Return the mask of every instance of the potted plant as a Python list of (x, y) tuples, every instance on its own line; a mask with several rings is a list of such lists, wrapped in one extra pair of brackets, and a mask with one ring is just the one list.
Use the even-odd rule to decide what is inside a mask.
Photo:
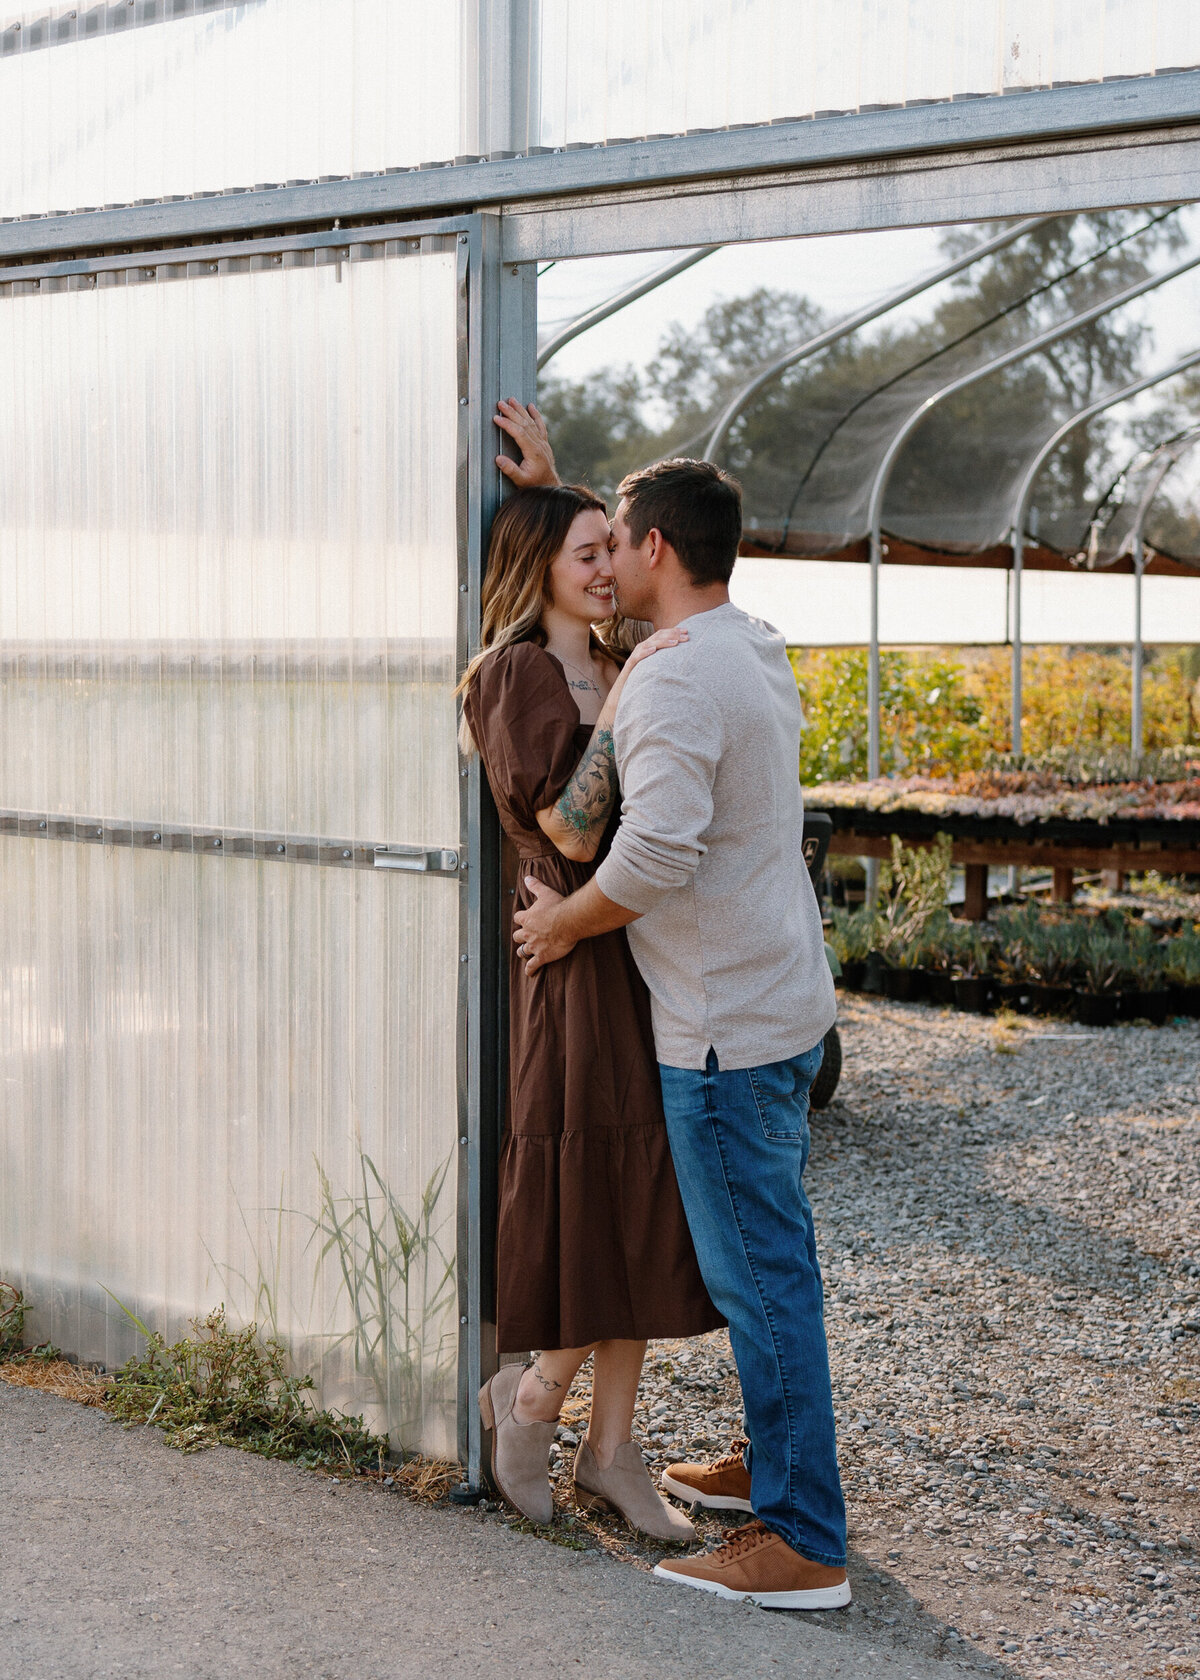
[(1077, 956), (1078, 935), (1075, 927), (1069, 923), (1046, 919), (1040, 925), (1037, 937), (1030, 952), (1031, 966), (1037, 978), (1032, 990), (1032, 1008), (1036, 1013), (1053, 1016), (1065, 1016), (1071, 1013), (1073, 994), (1070, 978)]
[(956, 930), (954, 991), (956, 1008), (963, 1012), (986, 1013), (990, 1007), (992, 983), (989, 971), (989, 946), (981, 931), (973, 924), (959, 924)]
[(1110, 1026), (1116, 1019), (1118, 995), (1117, 988), (1121, 967), (1121, 949), (1117, 938), (1100, 919), (1087, 926), (1080, 939), (1076, 967), (1075, 1018), (1080, 1024), (1092, 1026)]
[(931, 1002), (948, 1007), (954, 1004), (953, 974), (954, 958), (954, 925), (947, 910), (942, 909), (931, 918), (922, 937), (922, 964), (925, 974), (926, 995)]
[(944, 990), (941, 983), (944, 969), (945, 930), (950, 921), (949, 911), (942, 905), (931, 914), (920, 933), (908, 949), (905, 960), (915, 977), (919, 996), (943, 1003), (953, 1003), (952, 991)]
[(1171, 1014), (1200, 1018), (1200, 934), (1192, 927), (1168, 941), (1163, 954), (1163, 971), (1171, 992)]
[(875, 942), (876, 913), (870, 906), (862, 905), (855, 909), (834, 908), (828, 932), (828, 940), (841, 964), (843, 985), (847, 990), (858, 991), (862, 986), (867, 956)]
[(1040, 935), (1041, 913), (1036, 903), (1027, 904), (1001, 912), (996, 921), (997, 943), (994, 958), (994, 1000), (1018, 1013), (1026, 1014), (1032, 1012), (1034, 976), (1031, 970), (1030, 949)]
[(1149, 1021), (1152, 1025), (1163, 1025), (1167, 1017), (1170, 1001), (1170, 993), (1163, 974), (1163, 950), (1149, 929), (1139, 922), (1129, 923), (1121, 964), (1121, 997), (1118, 1014), (1124, 1019)]
[(899, 1001), (914, 1001), (923, 994), (925, 977), (921, 961), (922, 937), (933, 916), (944, 909), (950, 874), (951, 842), (949, 837), (940, 833), (929, 848), (903, 847), (898, 836), (892, 836), (892, 860), (881, 874), (881, 905), (879, 918), (878, 947), (887, 965), (883, 976), (886, 993)]

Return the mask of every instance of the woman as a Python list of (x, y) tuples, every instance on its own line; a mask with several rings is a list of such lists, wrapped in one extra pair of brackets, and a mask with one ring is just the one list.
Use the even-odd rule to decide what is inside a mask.
[[(621, 930), (582, 943), (565, 959), (530, 975), (511, 942), (508, 1124), (501, 1154), (497, 1262), (497, 1335), (501, 1351), (541, 1350), (529, 1366), (504, 1365), (479, 1394), (491, 1447), (492, 1479), (511, 1504), (539, 1524), (553, 1517), (547, 1456), (570, 1384), (589, 1353), (594, 1359), (590, 1423), (573, 1462), (573, 1495), (584, 1508), (616, 1508), (634, 1528), (663, 1541), (687, 1541), (693, 1526), (655, 1491), (630, 1430), (647, 1339), (696, 1335), (721, 1324), (700, 1278), (669, 1155), (646, 991)], [(619, 802), (611, 731), (621, 687), (636, 662), (685, 639), (686, 631), (665, 630), (624, 654), (613, 594), (605, 504), (583, 488), (526, 488), (503, 504), (494, 524), (483, 592), (482, 651), (463, 677), (464, 746), (479, 749), (505, 833), (519, 857), (514, 909), (533, 902), (523, 879), (535, 863), (538, 880), (565, 896), (591, 877), (619, 819)]]

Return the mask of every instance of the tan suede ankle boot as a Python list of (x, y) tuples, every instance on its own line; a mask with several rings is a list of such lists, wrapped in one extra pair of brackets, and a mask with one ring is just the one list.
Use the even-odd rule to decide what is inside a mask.
[(548, 1456), (558, 1421), (520, 1423), (512, 1416), (518, 1389), (525, 1367), (518, 1365), (503, 1366), (479, 1392), (479, 1403), (485, 1430), (485, 1463), (489, 1477), (506, 1501), (530, 1520), (542, 1526), (551, 1522), (554, 1509), (548, 1469)]
[(665, 1502), (654, 1488), (638, 1446), (630, 1440), (619, 1447), (609, 1468), (601, 1470), (586, 1438), (578, 1446), (573, 1469), (573, 1490), (576, 1503), (583, 1509), (615, 1510), (634, 1529), (657, 1540), (680, 1544), (690, 1542), (696, 1531), (688, 1518)]

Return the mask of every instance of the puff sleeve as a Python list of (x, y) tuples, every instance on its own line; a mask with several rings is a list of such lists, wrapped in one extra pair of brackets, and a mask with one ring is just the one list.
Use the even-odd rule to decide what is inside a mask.
[(535, 643), (519, 643), (496, 651), (483, 661), (463, 701), (466, 719), (480, 751), (494, 797), (523, 826), (536, 830), (536, 812), (551, 805), (565, 787), (581, 756), (575, 740), (580, 718), (556, 662)]

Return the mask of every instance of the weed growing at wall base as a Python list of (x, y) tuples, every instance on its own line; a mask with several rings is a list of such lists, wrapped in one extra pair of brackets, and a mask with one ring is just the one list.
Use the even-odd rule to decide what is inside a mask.
[(164, 1431), (170, 1444), (188, 1453), (221, 1444), (299, 1463), (309, 1468), (326, 1467), (352, 1471), (381, 1470), (388, 1452), (387, 1440), (368, 1431), (359, 1417), (345, 1417), (314, 1407), (308, 1395), (314, 1386), (311, 1376), (297, 1377), (287, 1371), (285, 1349), (272, 1338), (260, 1343), (253, 1323), (238, 1332), (228, 1327), (223, 1306), (192, 1323), (193, 1334), (171, 1345), (122, 1307), (146, 1340), (145, 1353), (128, 1361), (111, 1379), (104, 1398), (107, 1411), (127, 1425), (152, 1424)]

